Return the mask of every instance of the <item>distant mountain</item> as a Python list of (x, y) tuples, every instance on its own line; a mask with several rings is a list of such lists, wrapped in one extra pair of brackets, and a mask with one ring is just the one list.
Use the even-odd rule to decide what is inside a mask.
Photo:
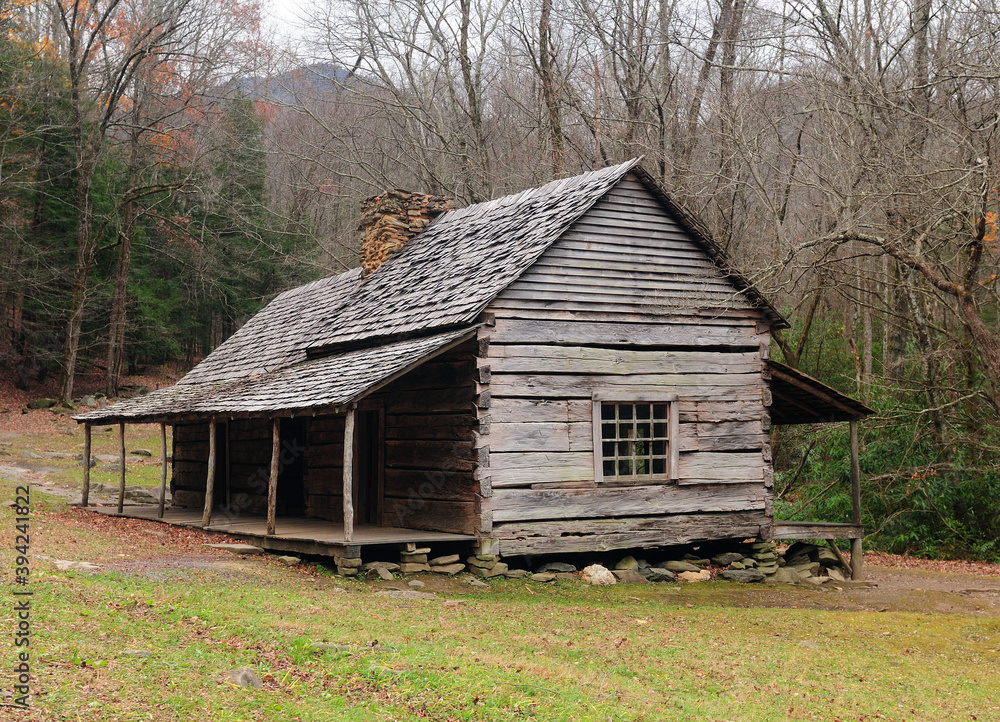
[(302, 105), (305, 99), (336, 95), (339, 87), (349, 78), (349, 72), (343, 68), (331, 63), (318, 63), (289, 71), (270, 78), (254, 77), (235, 78), (231, 87), (234, 92), (238, 91), (247, 97), (257, 100), (286, 105)]

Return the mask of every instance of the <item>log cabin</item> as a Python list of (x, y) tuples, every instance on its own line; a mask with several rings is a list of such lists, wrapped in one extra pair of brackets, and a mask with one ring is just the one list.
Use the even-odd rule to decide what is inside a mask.
[[(272, 301), (174, 386), (78, 415), (88, 444), (94, 424), (160, 423), (164, 442), (163, 485), (167, 481), (166, 425), (172, 426), (171, 507), (125, 507), (122, 495), (114, 513), (160, 519), (232, 534), (268, 548), (357, 559), (367, 545), (464, 541), (503, 556), (599, 551), (684, 544), (705, 539), (850, 538), (860, 547), (860, 498), (850, 524), (802, 525), (774, 520), (771, 425), (847, 421), (852, 427), (854, 484), (858, 496), (856, 424), (870, 409), (816, 380), (769, 358), (771, 333), (787, 321), (732, 264), (706, 231), (634, 160), (458, 210), (445, 198), (391, 190), (362, 204), (362, 267), (287, 291)], [(89, 466), (84, 462), (83, 504), (87, 506)]]

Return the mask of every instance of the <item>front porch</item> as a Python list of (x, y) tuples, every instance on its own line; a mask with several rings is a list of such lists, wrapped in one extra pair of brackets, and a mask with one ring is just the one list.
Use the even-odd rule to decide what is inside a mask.
[(355, 525), (350, 540), (346, 535), (342, 524), (317, 518), (297, 517), (279, 517), (272, 533), (268, 533), (268, 519), (264, 516), (243, 513), (230, 516), (223, 510), (217, 509), (208, 525), (203, 527), (202, 511), (196, 509), (166, 508), (161, 515), (158, 504), (125, 505), (122, 511), (113, 506), (93, 506), (88, 509), (109, 516), (150, 520), (172, 525), (205, 530), (212, 533), (224, 534), (267, 550), (343, 558), (360, 558), (363, 546), (392, 546), (405, 550), (410, 547), (432, 543), (476, 542), (476, 536), (461, 534), (363, 524)]
[(836, 540), (849, 540), (851, 545), (851, 561), (849, 566), (852, 580), (863, 581), (862, 550), (863, 536), (858, 431), (857, 423), (874, 411), (852, 398), (844, 395), (799, 371), (780, 363), (769, 361), (767, 370), (771, 383), (770, 391), (774, 402), (771, 411), (772, 423), (777, 426), (785, 425), (842, 422), (849, 421), (851, 496), (852, 511), (850, 524), (819, 521), (799, 521), (774, 519), (771, 538), (777, 540), (809, 540), (826, 541), (844, 565), (848, 567), (836, 544)]

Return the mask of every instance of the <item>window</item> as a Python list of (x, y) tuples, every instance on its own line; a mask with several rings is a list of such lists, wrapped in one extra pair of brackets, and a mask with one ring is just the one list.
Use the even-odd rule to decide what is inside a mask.
[(658, 399), (630, 400), (609, 396), (606, 400), (595, 395), (594, 404), (594, 422), (595, 464), (598, 482), (636, 484), (677, 479), (678, 416), (675, 397), (671, 395)]

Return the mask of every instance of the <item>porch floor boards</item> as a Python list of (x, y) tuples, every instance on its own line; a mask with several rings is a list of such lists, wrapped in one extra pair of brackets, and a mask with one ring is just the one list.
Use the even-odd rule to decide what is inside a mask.
[(352, 542), (344, 538), (343, 525), (329, 520), (301, 517), (277, 517), (275, 535), (266, 535), (266, 517), (243, 513), (231, 519), (226, 518), (224, 510), (217, 510), (209, 527), (202, 527), (202, 511), (177, 507), (165, 509), (163, 518), (158, 518), (158, 504), (126, 505), (122, 514), (118, 514), (116, 506), (88, 507), (89, 510), (110, 516), (150, 520), (177, 526), (201, 529), (211, 533), (225, 534), (270, 550), (288, 551), (329, 556), (344, 548), (394, 544), (474, 541), (475, 537), (470, 535), (370, 525), (355, 525)]
[(847, 523), (819, 522), (774, 520), (772, 532), (772, 539), (860, 539), (864, 537), (863, 526)]

